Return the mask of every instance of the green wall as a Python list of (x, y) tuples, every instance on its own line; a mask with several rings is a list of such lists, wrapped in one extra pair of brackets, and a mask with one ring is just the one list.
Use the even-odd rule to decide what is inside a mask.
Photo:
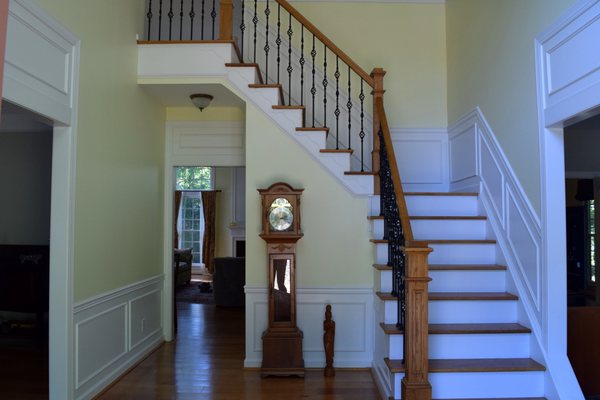
[(81, 54), (77, 138), (76, 194), (75, 207), (74, 294), (76, 302), (162, 273), (163, 219), (162, 191), (163, 187), (164, 130), (165, 110), (137, 85), (137, 60), (136, 35), (140, 22), (141, 0), (130, 1), (114, 0), (39, 0), (39, 4), (77, 36), (81, 41)]
[(572, 5), (576, 0), (447, 0), (446, 7), (448, 86), (448, 121), (451, 125), (461, 116), (479, 106), (489, 123), (538, 216), (541, 208), (540, 191), (540, 167), (534, 48), (534, 39)]
[(346, 287), (350, 286), (369, 287), (373, 284), (372, 264), (374, 247), (369, 241), (368, 202), (366, 197), (355, 197), (285, 133), (281, 132), (268, 117), (251, 103), (246, 104), (246, 132), (247, 138), (246, 161), (246, 284), (250, 287), (264, 287), (268, 284), (266, 244), (259, 236), (261, 229), (261, 209), (260, 196), (256, 189), (265, 188), (276, 182), (283, 181), (295, 187), (304, 189), (301, 200), (301, 227), (305, 236), (297, 243), (297, 286), (301, 288), (308, 287)]
[(375, 67), (381, 67), (388, 71), (384, 79), (385, 95), (385, 106), (391, 128), (445, 128), (447, 123), (446, 104), (446, 65), (445, 10), (444, 4), (402, 4), (367, 2), (362, 3), (334, 2), (296, 2), (292, 4), (296, 8), (368, 73)]

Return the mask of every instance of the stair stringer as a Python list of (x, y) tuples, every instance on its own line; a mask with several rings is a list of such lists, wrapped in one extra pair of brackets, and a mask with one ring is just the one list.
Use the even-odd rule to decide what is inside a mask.
[(255, 105), (277, 126), (297, 143), (350, 193), (355, 196), (365, 196), (373, 194), (374, 180), (373, 175), (345, 175), (344, 171), (350, 171), (350, 154), (319, 153), (321, 149), (325, 149), (327, 137), (325, 132), (297, 132), (296, 128), (303, 127), (302, 110), (295, 109), (285, 110), (274, 110), (273, 105), (279, 105), (279, 88), (252, 88), (247, 85), (258, 83), (255, 67), (228, 67), (224, 64), (239, 62), (232, 45), (227, 43), (212, 43), (208, 44), (188, 43), (184, 44), (146, 44), (138, 45), (138, 85), (163, 84), (183, 84), (216, 83), (221, 84), (246, 101)]

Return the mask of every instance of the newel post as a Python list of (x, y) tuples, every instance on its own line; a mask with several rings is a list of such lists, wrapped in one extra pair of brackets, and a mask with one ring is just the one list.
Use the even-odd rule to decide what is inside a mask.
[(233, 28), (233, 0), (220, 0), (220, 27), (219, 40), (233, 40), (233, 34), (232, 36)]
[[(383, 98), (385, 91), (383, 88), (383, 79), (386, 73), (386, 71), (381, 68), (374, 68), (370, 75), (374, 81), (374, 86), (372, 91), (373, 99), (373, 136), (372, 159), (372, 171), (378, 172), (380, 165), (380, 145), (378, 132), (380, 128), (380, 122), (379, 111), (376, 102), (378, 98)], [(380, 179), (378, 174), (374, 174), (374, 194), (380, 194)]]
[(409, 400), (432, 400), (432, 389), (428, 379), (428, 284), (431, 279), (428, 275), (428, 256), (432, 249), (428, 247), (427, 243), (419, 242), (412, 242), (404, 249), (406, 256), (406, 321), (405, 326), (406, 344), (404, 357), (405, 361), (405, 375), (402, 380), (401, 389), (402, 399)]

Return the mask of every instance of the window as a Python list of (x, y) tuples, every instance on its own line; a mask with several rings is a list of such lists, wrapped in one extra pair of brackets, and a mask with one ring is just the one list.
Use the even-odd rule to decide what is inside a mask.
[(214, 169), (211, 167), (176, 167), (175, 171), (176, 175), (176, 190), (182, 190), (182, 195), (178, 218), (177, 228), (179, 233), (179, 248), (192, 248), (193, 260), (193, 264), (198, 265), (202, 265), (202, 244), (204, 233), (204, 219), (202, 207), (202, 201), (201, 190), (212, 190), (214, 186)]
[(590, 284), (595, 284), (596, 280), (596, 274), (595, 235), (595, 200), (589, 200), (585, 202), (586, 204), (586, 253), (586, 281)]

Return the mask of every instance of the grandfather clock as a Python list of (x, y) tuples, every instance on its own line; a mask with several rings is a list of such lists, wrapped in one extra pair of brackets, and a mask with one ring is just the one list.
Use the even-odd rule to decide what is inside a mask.
[(296, 326), (296, 242), (303, 236), (300, 225), (300, 197), (303, 189), (295, 189), (285, 183), (280, 182), (272, 185), (267, 189), (258, 189), (262, 199), (262, 231), (260, 235), (267, 243), (269, 286), (268, 296), (269, 306), (269, 327), (262, 335), (263, 347), (263, 357), (261, 370), (262, 376), (275, 375), (293, 375), (304, 376), (304, 365), (302, 349), (303, 332)]

